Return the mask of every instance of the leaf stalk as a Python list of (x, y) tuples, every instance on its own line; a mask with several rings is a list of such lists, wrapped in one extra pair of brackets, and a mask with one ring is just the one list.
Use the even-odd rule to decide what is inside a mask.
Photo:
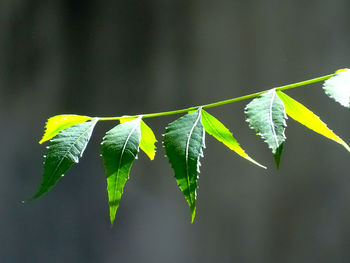
[[(245, 100), (252, 99), (258, 97), (269, 90), (262, 91), (246, 95), (230, 99), (220, 101), (213, 103), (202, 105), (176, 110), (162, 112), (145, 114), (134, 115), (130, 115), (115, 117), (95, 117), (102, 121), (109, 121), (118, 120), (126, 118), (135, 118), (141, 116), (144, 118), (151, 118), (172, 115), (177, 114), (186, 113), (190, 111), (197, 110), (200, 106), (204, 109), (216, 107), (228, 104)], [(276, 87), (276, 91), (279, 91), (291, 89), (308, 85), (319, 82), (324, 81), (336, 75), (334, 74), (327, 75), (299, 82), (282, 86)]]

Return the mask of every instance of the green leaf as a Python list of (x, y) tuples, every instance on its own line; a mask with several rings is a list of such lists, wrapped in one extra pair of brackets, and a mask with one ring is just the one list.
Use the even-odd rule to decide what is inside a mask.
[(247, 155), (233, 136), (231, 132), (217, 119), (213, 116), (206, 112), (207, 111), (202, 110), (202, 114), (201, 121), (202, 119), (202, 124), (206, 132), (211, 135), (230, 149), (234, 151), (239, 155), (244, 158), (261, 167), (266, 169), (266, 167), (260, 164)]
[[(154, 160), (155, 152), (156, 152), (156, 148), (155, 144), (157, 141), (153, 132), (151, 128), (142, 120), (141, 121), (141, 138), (140, 147), (143, 152), (151, 159), (149, 160)], [(122, 118), (124, 119), (120, 119), (120, 123), (124, 123), (134, 119), (136, 118)]]
[(74, 163), (78, 163), (79, 159), (82, 155), (89, 141), (98, 119), (93, 119), (93, 120), (72, 126), (61, 131), (52, 139), (50, 145), (47, 147), (47, 151), (44, 162), (44, 172), (40, 188), (32, 198), (33, 199), (40, 197), (51, 189), (73, 165)]
[(350, 108), (350, 70), (348, 69), (341, 69), (343, 70), (338, 70), (335, 74), (335, 76), (329, 79), (324, 82), (323, 88), (325, 92), (329, 97), (333, 99), (339, 103), (343, 106)]
[(83, 123), (89, 120), (92, 120), (92, 118), (87, 116), (73, 115), (58, 115), (48, 119), (48, 120), (45, 127), (45, 132), (42, 139), (41, 139), (39, 143), (41, 144), (44, 142), (49, 140), (54, 137), (58, 133), (63, 130), (69, 127), (73, 126), (77, 124)]
[(250, 128), (254, 129), (262, 138), (268, 145), (271, 149), (273, 154), (275, 154), (278, 148), (286, 139), (285, 135), (286, 121), (287, 117), (285, 111), (284, 105), (277, 95), (275, 89), (272, 89), (267, 92), (262, 94), (260, 97), (256, 98), (249, 103), (245, 108), (246, 120), (249, 124)]
[(325, 123), (320, 120), (318, 116), (308, 109), (303, 105), (280, 91), (277, 91), (278, 96), (283, 102), (285, 106), (286, 112), (291, 118), (307, 127), (308, 128), (342, 145), (350, 152), (350, 147), (340, 138), (329, 129)]
[(101, 149), (101, 153), (103, 160), (106, 173), (108, 198), (109, 199), (110, 215), (110, 222), (113, 224), (126, 181), (129, 177), (130, 170), (133, 163), (137, 156), (139, 149), (141, 134), (140, 128), (141, 118), (142, 117), (120, 124), (108, 131), (103, 139)]
[(198, 186), (198, 176), (200, 163), (199, 158), (203, 156), (203, 147), (205, 147), (205, 141), (204, 143), (205, 134), (201, 120), (201, 107), (196, 112), (185, 115), (169, 124), (166, 128), (166, 131), (164, 137), (163, 144), (166, 154), (175, 173), (175, 177), (178, 185), (185, 197), (189, 205), (192, 216), (192, 223), (195, 217), (196, 203), (196, 190)]

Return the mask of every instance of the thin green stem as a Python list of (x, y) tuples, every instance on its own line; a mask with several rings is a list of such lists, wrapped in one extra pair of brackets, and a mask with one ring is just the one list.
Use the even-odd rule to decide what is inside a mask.
[[(234, 98), (213, 103), (203, 105), (195, 106), (183, 109), (163, 112), (144, 114), (136, 115), (132, 115), (116, 117), (99, 117), (99, 121), (106, 121), (117, 120), (130, 117), (136, 117), (142, 115), (142, 118), (150, 118), (177, 114), (186, 113), (193, 110), (197, 110), (200, 106), (204, 109), (215, 107), (236, 102), (249, 99), (255, 98), (268, 91), (267, 89), (263, 91), (247, 95)], [(319, 82), (324, 81), (334, 76), (336, 74), (331, 74), (304, 81), (291, 84), (278, 87), (274, 88), (277, 90), (286, 90), (295, 88)]]

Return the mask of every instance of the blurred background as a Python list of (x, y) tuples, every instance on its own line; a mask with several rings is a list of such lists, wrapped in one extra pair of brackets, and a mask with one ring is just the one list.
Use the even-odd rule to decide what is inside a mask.
[[(100, 142), (105, 132), (118, 123), (99, 123), (79, 165), (74, 166), (49, 194), (34, 202), (21, 204), (37, 190), (41, 179), (44, 145), (39, 145), (46, 119), (53, 115), (69, 113), (97, 116), (115, 116), (163, 111), (214, 102), (332, 73), (337, 69), (349, 66), (350, 58), (350, 2), (346, 0), (298, 1), (251, 0), (215, 1), (153, 0), (101, 1), (51, 1), (1, 0), (0, 5), (0, 119), (1, 125), (0, 176), (0, 262), (12, 263), (23, 262), (146, 262), (350, 262), (350, 155), (345, 149), (288, 119), (287, 140), (280, 170), (276, 170), (270, 150), (245, 122), (243, 110), (248, 101), (222, 106), (209, 111), (226, 124), (249, 155), (269, 167), (265, 170), (251, 164), (208, 136), (199, 182), (197, 216), (191, 225), (189, 208), (174, 179), (160, 143), (165, 126), (180, 116), (171, 116), (146, 120), (158, 139), (156, 159), (151, 163), (143, 153), (134, 164), (117, 214), (116, 225), (110, 228), (104, 171), (99, 153)], [(313, 110), (345, 141), (350, 141), (349, 111), (325, 96), (320, 83), (286, 92)]]

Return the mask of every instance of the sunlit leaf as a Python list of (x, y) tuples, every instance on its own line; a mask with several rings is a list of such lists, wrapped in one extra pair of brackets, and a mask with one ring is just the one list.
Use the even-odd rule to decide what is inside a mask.
[(329, 97), (333, 99), (339, 103), (343, 106), (350, 108), (350, 70), (348, 69), (341, 69), (343, 70), (338, 70), (335, 74), (335, 76), (329, 79), (324, 82), (323, 88), (325, 92)]
[(278, 148), (286, 139), (285, 135), (286, 121), (287, 116), (286, 115), (284, 106), (282, 102), (276, 94), (275, 88), (264, 93), (250, 102), (245, 108), (246, 120), (249, 124), (250, 128), (254, 129), (268, 145), (271, 149), (273, 154), (275, 154)]
[(246, 154), (232, 134), (219, 120), (202, 109), (254, 98), (245, 108), (246, 119), (249, 124), (266, 143), (272, 151), (277, 168), (280, 166), (281, 158), (286, 139), (285, 134), (287, 115), (312, 130), (340, 144), (350, 152), (350, 147), (327, 127), (315, 114), (298, 102), (280, 91), (326, 80), (323, 87), (327, 95), (345, 107), (350, 108), (350, 69), (341, 69), (332, 74), (283, 86), (273, 89), (204, 105), (175, 110), (156, 113), (117, 117), (102, 117), (92, 118), (87, 116), (73, 115), (60, 115), (52, 117), (46, 123), (44, 136), (39, 143), (50, 141), (46, 156), (44, 156), (44, 167), (43, 176), (40, 187), (32, 199), (38, 198), (52, 189), (62, 177), (81, 157), (91, 137), (94, 127), (98, 121), (111, 121), (120, 120), (120, 124), (108, 131), (104, 137), (101, 146), (101, 154), (105, 168), (110, 215), (110, 222), (114, 223), (116, 215), (126, 182), (129, 178), (132, 165), (137, 157), (140, 147), (152, 161), (155, 155), (155, 145), (157, 141), (151, 128), (141, 119), (183, 113), (187, 114), (170, 123), (166, 128), (163, 141), (163, 146), (168, 160), (174, 171), (176, 181), (190, 208), (192, 223), (195, 217), (200, 162), (205, 146), (205, 132), (211, 135), (230, 149), (249, 161), (261, 167), (266, 168)]
[[(157, 141), (153, 132), (151, 128), (142, 120), (141, 121), (141, 138), (140, 147), (142, 151), (146, 153), (146, 155), (151, 159), (149, 160), (153, 160), (156, 152), (156, 148), (155, 144)], [(134, 119), (136, 118), (122, 118), (124, 119), (120, 119), (120, 123), (124, 123)]]
[(141, 138), (140, 147), (142, 150), (142, 151), (146, 153), (150, 159), (151, 160), (153, 160), (156, 152), (156, 149), (155, 144), (157, 141), (153, 132), (151, 128), (142, 120), (141, 121)]
[(110, 222), (113, 224), (126, 181), (129, 177), (130, 170), (133, 163), (138, 154), (141, 136), (140, 126), (141, 118), (138, 118), (133, 120), (117, 125), (106, 133), (101, 146), (101, 153), (103, 160), (106, 173), (107, 187), (110, 211)]
[(312, 112), (303, 105), (290, 97), (281, 91), (277, 91), (278, 96), (283, 102), (285, 106), (286, 112), (291, 118), (302, 124), (308, 128), (334, 141), (342, 145), (350, 152), (350, 149), (348, 145), (331, 130), (327, 126), (324, 122), (321, 121), (319, 117)]
[(89, 141), (98, 119), (93, 119), (93, 120), (75, 125), (65, 129), (60, 132), (52, 139), (47, 151), (44, 162), (44, 172), (40, 188), (33, 197), (33, 199), (37, 198), (49, 191), (73, 165), (74, 163), (78, 163), (79, 159), (82, 155)]
[(247, 155), (243, 149), (242, 149), (237, 141), (233, 136), (231, 132), (217, 119), (206, 111), (202, 110), (202, 124), (206, 132), (212, 136), (242, 157), (248, 160), (257, 165), (266, 169), (266, 167), (260, 164)]
[(74, 125), (86, 122), (87, 121), (92, 119), (91, 117), (78, 115), (58, 115), (48, 119), (48, 120), (45, 127), (45, 132), (42, 139), (40, 140), (40, 144), (51, 139), (52, 138), (58, 133), (63, 130)]
[(164, 149), (171, 165), (174, 170), (177, 183), (189, 205), (192, 216), (192, 223), (195, 217), (196, 205), (196, 192), (198, 185), (198, 176), (200, 163), (199, 158), (203, 156), (203, 148), (205, 144), (204, 140), (205, 134), (201, 120), (201, 107), (196, 112), (185, 115), (169, 124), (166, 129), (163, 142)]

